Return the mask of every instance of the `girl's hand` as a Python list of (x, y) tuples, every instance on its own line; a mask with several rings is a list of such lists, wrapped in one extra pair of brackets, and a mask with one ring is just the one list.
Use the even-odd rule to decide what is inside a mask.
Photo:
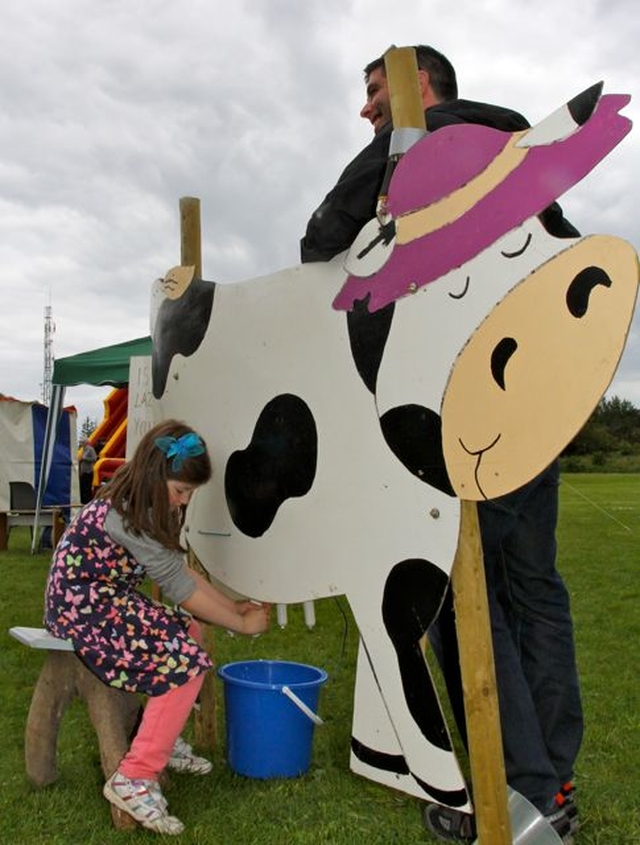
[(238, 613), (244, 615), (249, 609), (259, 607), (263, 604), (250, 600), (240, 600), (235, 602), (235, 607)]
[(265, 632), (269, 627), (270, 623), (271, 605), (267, 604), (257, 605), (252, 602), (238, 602), (238, 609), (241, 614), (242, 620), (242, 633), (247, 634), (257, 634)]

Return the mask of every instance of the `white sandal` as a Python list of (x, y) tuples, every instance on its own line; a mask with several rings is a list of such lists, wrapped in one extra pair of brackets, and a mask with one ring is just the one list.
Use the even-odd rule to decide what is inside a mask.
[(212, 763), (205, 758), (198, 756), (194, 753), (192, 748), (181, 736), (176, 741), (170, 758), (167, 764), (167, 768), (174, 771), (199, 775), (205, 775), (212, 771)]
[(146, 828), (159, 833), (173, 835), (182, 833), (184, 829), (183, 823), (174, 816), (168, 815), (166, 802), (160, 788), (159, 784), (155, 781), (143, 779), (130, 779), (116, 771), (106, 782), (103, 789), (103, 794), (108, 801), (125, 812)]

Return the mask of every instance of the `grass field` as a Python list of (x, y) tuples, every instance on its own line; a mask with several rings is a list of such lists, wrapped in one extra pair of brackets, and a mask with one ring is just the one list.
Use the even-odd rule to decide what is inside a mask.
[[(167, 794), (171, 807), (188, 826), (184, 834), (170, 839), (178, 845), (259, 845), (287, 843), (341, 845), (401, 845), (435, 842), (422, 828), (419, 801), (356, 777), (347, 769), (357, 632), (344, 599), (316, 601), (317, 625), (307, 631), (300, 607), (289, 608), (289, 625), (257, 638), (231, 637), (220, 631), (216, 638), (216, 662), (264, 657), (313, 663), (326, 669), (331, 679), (322, 692), (320, 710), (327, 723), (315, 732), (313, 763), (307, 776), (290, 780), (254, 781), (234, 775), (224, 762), (223, 713), (220, 707), (220, 744), (214, 755), (214, 771), (204, 778), (173, 775)], [(561, 489), (560, 566), (571, 592), (586, 717), (586, 734), (577, 771), (582, 828), (577, 845), (640, 845), (640, 816), (638, 810), (640, 727), (638, 671), (640, 569), (640, 475), (564, 475)], [(111, 828), (108, 807), (101, 795), (102, 778), (95, 737), (82, 704), (74, 703), (64, 718), (59, 744), (59, 782), (40, 791), (31, 787), (24, 774), (23, 731), (31, 695), (44, 655), (18, 644), (6, 632), (13, 625), (40, 625), (43, 582), (49, 562), (45, 554), (29, 556), (27, 530), (14, 528), (9, 551), (0, 553), (0, 688), (3, 731), (0, 736), (0, 842), (15, 845), (124, 845), (165, 840), (145, 831), (119, 832)]]

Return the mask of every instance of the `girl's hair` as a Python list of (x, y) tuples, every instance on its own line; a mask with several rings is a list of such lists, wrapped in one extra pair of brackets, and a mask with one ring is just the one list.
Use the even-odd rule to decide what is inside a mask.
[[(205, 444), (191, 428), (179, 421), (170, 419), (155, 426), (142, 437), (131, 460), (118, 469), (111, 480), (100, 490), (99, 499), (109, 499), (117, 512), (122, 516), (125, 526), (135, 534), (147, 534), (168, 548), (184, 551), (180, 543), (180, 533), (185, 517), (186, 507), (181, 507), (178, 512), (170, 508), (167, 481), (173, 480), (196, 486), (204, 484), (210, 479), (212, 472), (210, 459)], [(198, 444), (203, 450), (194, 449), (176, 459), (175, 454), (167, 454), (167, 449), (156, 443), (161, 438), (180, 438), (191, 434), (190, 441)]]

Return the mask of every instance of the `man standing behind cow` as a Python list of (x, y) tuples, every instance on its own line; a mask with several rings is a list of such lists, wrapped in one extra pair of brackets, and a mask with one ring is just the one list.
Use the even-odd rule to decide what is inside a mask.
[[(478, 504), (494, 648), (507, 782), (546, 816), (564, 842), (569, 843), (578, 825), (573, 786), (573, 769), (582, 738), (583, 722), (568, 594), (556, 567), (556, 539), (559, 471), (557, 461), (526, 486), (499, 499)], [(359, 115), (371, 122), (375, 133), (372, 142), (351, 162), (311, 218), (301, 244), (302, 262), (328, 260), (349, 247), (364, 224), (374, 217), (387, 162), (392, 128), (390, 98), (382, 56), (365, 67), (366, 102)], [(512, 133), (530, 125), (521, 114), (498, 106), (458, 99), (456, 72), (447, 58), (430, 46), (416, 46), (419, 82), (428, 131), (453, 123), (479, 123)], [(465, 734), (452, 604), (449, 595), (432, 632), (432, 642), (441, 660), (461, 730)], [(451, 841), (471, 841), (476, 838), (473, 816), (435, 804), (425, 806), (424, 823), (439, 838)], [(578, 233), (565, 218), (555, 202), (539, 216), (546, 228), (555, 237), (576, 237)]]

